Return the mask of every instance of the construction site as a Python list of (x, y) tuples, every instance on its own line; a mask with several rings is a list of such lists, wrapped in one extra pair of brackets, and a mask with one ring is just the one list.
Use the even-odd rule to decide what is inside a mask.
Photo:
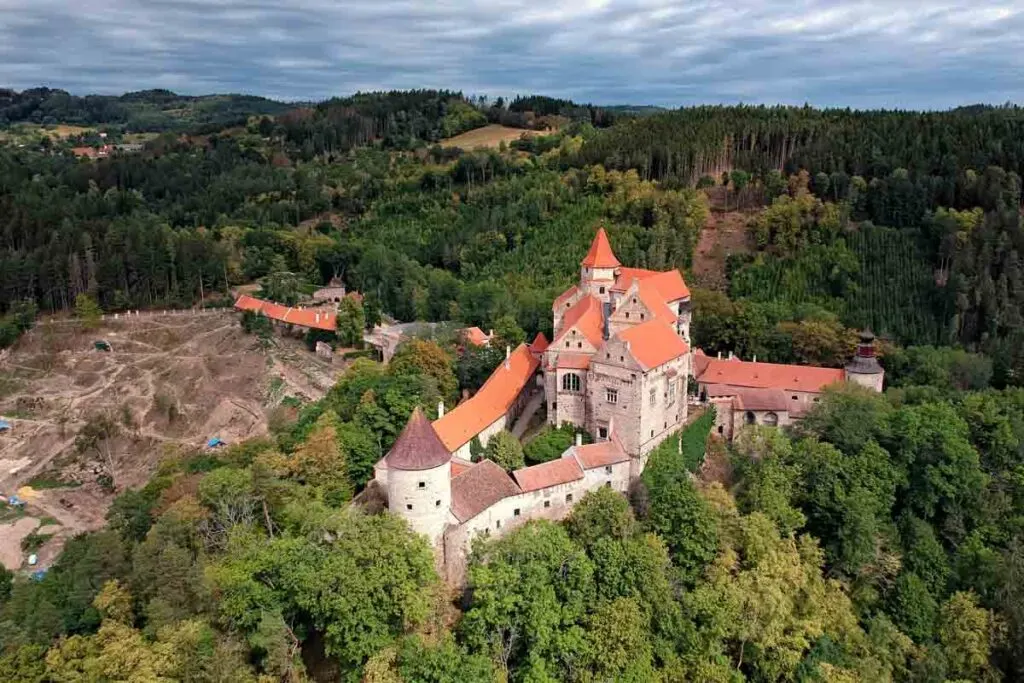
[(285, 423), (302, 403), (321, 398), (343, 370), (343, 363), (311, 354), (300, 340), (282, 335), (263, 341), (242, 331), (237, 315), (230, 311), (179, 311), (107, 316), (92, 330), (73, 320), (42, 320), (13, 347), (0, 353), (0, 562), (9, 569), (46, 570), (70, 536), (103, 527), (107, 510), (118, 493), (144, 484), (162, 459), (183, 456), (267, 434), (274, 422)]

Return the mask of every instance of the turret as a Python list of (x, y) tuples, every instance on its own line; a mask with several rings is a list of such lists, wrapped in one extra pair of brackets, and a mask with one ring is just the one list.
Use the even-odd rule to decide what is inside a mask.
[(615, 281), (616, 271), (621, 265), (611, 248), (606, 232), (603, 227), (598, 230), (587, 254), (581, 263), (581, 290), (599, 298), (604, 302), (609, 302), (611, 297), (610, 290)]
[(879, 392), (883, 390), (884, 376), (884, 370), (877, 359), (873, 334), (868, 329), (860, 333), (860, 339), (854, 356), (845, 368), (845, 374), (846, 380)]
[(451, 502), (450, 471), (450, 454), (421, 410), (417, 407), (386, 457), (388, 506), (391, 511), (407, 520), (414, 530), (427, 536), (433, 544), (439, 543), (448, 521)]

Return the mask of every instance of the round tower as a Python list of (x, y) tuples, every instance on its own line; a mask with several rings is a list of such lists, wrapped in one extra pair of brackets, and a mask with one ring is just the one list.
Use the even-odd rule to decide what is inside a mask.
[(846, 380), (873, 390), (882, 393), (884, 380), (884, 370), (877, 359), (875, 351), (874, 336), (868, 329), (860, 333), (860, 339), (854, 356), (845, 368), (845, 374)]
[(451, 502), (450, 469), (450, 454), (421, 410), (417, 407), (385, 459), (388, 471), (387, 482), (388, 507), (392, 512), (405, 518), (414, 530), (427, 536), (434, 544), (438, 543), (448, 522)]

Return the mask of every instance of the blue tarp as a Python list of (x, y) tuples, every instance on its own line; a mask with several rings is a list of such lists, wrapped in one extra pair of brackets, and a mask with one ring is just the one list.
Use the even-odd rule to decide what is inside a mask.
[(46, 576), (48, 569), (40, 569), (35, 571), (31, 575), (32, 579), (36, 581), (40, 581)]
[(224, 441), (223, 441), (218, 437), (213, 437), (208, 440), (207, 445), (208, 448), (214, 448), (220, 446), (226, 445)]
[(0, 431), (5, 431), (11, 429), (11, 425), (8, 421), (1, 419), (0, 420)]

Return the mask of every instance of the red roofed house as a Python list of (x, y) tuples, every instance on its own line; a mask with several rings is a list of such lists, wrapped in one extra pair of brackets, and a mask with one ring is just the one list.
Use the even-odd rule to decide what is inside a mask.
[(699, 350), (694, 353), (694, 374), (700, 388), (701, 396), (716, 407), (716, 431), (730, 441), (742, 426), (752, 424), (783, 426), (801, 418), (819, 399), (826, 387), (847, 380), (881, 393), (884, 380), (884, 371), (875, 356), (874, 337), (866, 331), (862, 336), (853, 360), (843, 369), (747, 361), (736, 358), (710, 358)]
[(260, 313), (280, 325), (290, 326), (301, 330), (318, 329), (334, 332), (336, 328), (336, 313), (332, 310), (313, 308), (306, 308), (286, 306), (242, 294), (237, 299), (234, 306), (236, 310)]
[(662, 272), (623, 267), (613, 252), (604, 228), (598, 231), (581, 265), (580, 282), (555, 299), (553, 307), (554, 338), (543, 354), (548, 421), (552, 424), (572, 423), (588, 431), (601, 441), (608, 437), (610, 423), (614, 420), (621, 445), (627, 453), (638, 458), (637, 473), (641, 470), (647, 455), (667, 436), (685, 423), (687, 413), (686, 388), (690, 367), (689, 345), (690, 293), (678, 269)]

